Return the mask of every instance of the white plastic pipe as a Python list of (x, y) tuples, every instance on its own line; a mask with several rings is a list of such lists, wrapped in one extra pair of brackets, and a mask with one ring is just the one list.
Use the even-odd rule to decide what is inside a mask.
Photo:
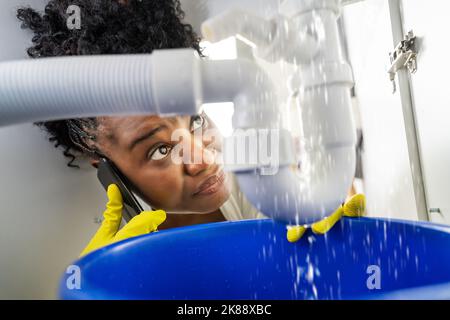
[(232, 60), (225, 60), (203, 61), (201, 66), (202, 70), (203, 98), (203, 103), (222, 102), (234, 102), (235, 110), (233, 117), (233, 127), (242, 129), (253, 128), (279, 128), (280, 124), (280, 116), (275, 93), (275, 88), (270, 78), (255, 62), (244, 59), (236, 59)]
[(265, 214), (272, 218), (292, 224), (309, 224), (317, 221), (333, 212), (345, 199), (353, 178), (356, 162), (356, 158), (354, 146), (356, 140), (350, 106), (349, 85), (330, 85), (326, 88), (330, 103), (325, 102), (324, 92), (319, 89), (312, 90), (306, 94), (305, 98), (298, 101), (301, 105), (301, 111), (303, 119), (305, 147), (299, 168), (292, 166), (281, 166), (275, 175), (262, 175), (257, 171), (235, 172), (242, 190), (252, 203)]
[(241, 127), (272, 127), (278, 123), (273, 86), (269, 77), (254, 62), (242, 59), (219, 61), (201, 60), (193, 49), (172, 49), (170, 50), (157, 50), (153, 54), (139, 55), (117, 55), (64, 57), (6, 62), (0, 63), (0, 126), (27, 122), (107, 115), (153, 114), (170, 115), (196, 114), (203, 103), (232, 101), (239, 106), (235, 119), (235, 125)]
[(201, 92), (199, 72), (193, 73), (193, 65), (199, 64), (199, 57), (190, 49), (167, 51), (156, 51), (152, 54), (132, 55), (111, 55), (44, 58), (33, 60), (14, 61), (0, 63), (0, 126), (22, 123), (82, 117), (90, 117), (108, 115), (156, 114), (166, 115), (179, 114), (195, 114), (201, 103), (199, 96)]

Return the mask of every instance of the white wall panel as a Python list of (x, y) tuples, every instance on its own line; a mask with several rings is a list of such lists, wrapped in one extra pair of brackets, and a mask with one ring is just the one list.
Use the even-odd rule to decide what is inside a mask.
[(419, 45), (418, 68), (417, 73), (411, 76), (413, 97), (416, 116), (417, 128), (424, 176), (428, 207), (440, 209), (441, 214), (435, 213), (430, 214), (433, 221), (450, 223), (450, 93), (448, 81), (450, 66), (446, 60), (450, 47), (450, 43), (447, 39), (450, 23), (448, 16), (450, 9), (450, 1), (444, 0), (405, 0), (403, 4), (403, 17), (404, 29), (407, 31), (412, 29), (419, 39)]
[[(43, 133), (31, 124), (0, 128), (0, 299), (37, 299), (56, 298), (58, 282), (67, 265), (77, 258), (80, 252), (90, 239), (98, 226), (94, 221), (94, 217), (100, 217), (107, 198), (95, 176), (95, 171), (87, 166), (80, 170), (73, 169), (66, 167), (67, 159), (47, 141)], [(20, 29), (20, 23), (15, 17), (15, 11), (21, 4), (43, 9), (45, 0), (1, 0), (0, 5), (0, 61), (25, 58), (25, 48), (30, 45), (31, 34)]]
[(360, 107), (361, 120), (364, 136), (364, 145), (365, 151), (363, 155), (364, 177), (364, 187), (367, 198), (368, 216), (386, 217), (415, 220), (418, 218), (406, 140), (405, 130), (399, 93), (392, 94), (392, 87), (387, 72), (389, 61), (388, 53), (393, 49), (393, 43), (388, 2), (387, 0), (367, 0), (348, 5), (343, 9), (345, 26), (350, 58), (355, 77), (357, 101)]

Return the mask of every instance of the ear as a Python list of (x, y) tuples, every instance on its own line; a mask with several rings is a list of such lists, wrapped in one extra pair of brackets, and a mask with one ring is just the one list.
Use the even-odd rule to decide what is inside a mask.
[(97, 159), (90, 159), (90, 163), (93, 167), (98, 169), (99, 160)]

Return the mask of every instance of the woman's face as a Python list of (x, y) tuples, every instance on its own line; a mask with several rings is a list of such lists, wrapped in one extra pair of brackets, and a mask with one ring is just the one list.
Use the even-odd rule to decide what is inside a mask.
[(221, 141), (217, 129), (205, 115), (191, 117), (187, 116), (168, 118), (163, 118), (155, 116), (111, 117), (99, 118), (99, 126), (97, 136), (97, 146), (119, 169), (134, 185), (139, 191), (139, 195), (150, 205), (155, 209), (162, 209), (171, 213), (209, 213), (218, 209), (228, 198), (230, 193), (229, 180), (216, 160), (221, 153)]

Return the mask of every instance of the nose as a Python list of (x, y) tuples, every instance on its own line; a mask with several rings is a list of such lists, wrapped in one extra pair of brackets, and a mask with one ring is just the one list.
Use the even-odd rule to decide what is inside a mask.
[(214, 165), (215, 156), (215, 152), (206, 147), (202, 139), (200, 138), (195, 138), (192, 134), (190, 138), (191, 140), (191, 148), (187, 151), (191, 153), (189, 157), (187, 157), (190, 161), (184, 164), (185, 170), (188, 175), (195, 176), (199, 174), (204, 171), (208, 170), (212, 166)]

